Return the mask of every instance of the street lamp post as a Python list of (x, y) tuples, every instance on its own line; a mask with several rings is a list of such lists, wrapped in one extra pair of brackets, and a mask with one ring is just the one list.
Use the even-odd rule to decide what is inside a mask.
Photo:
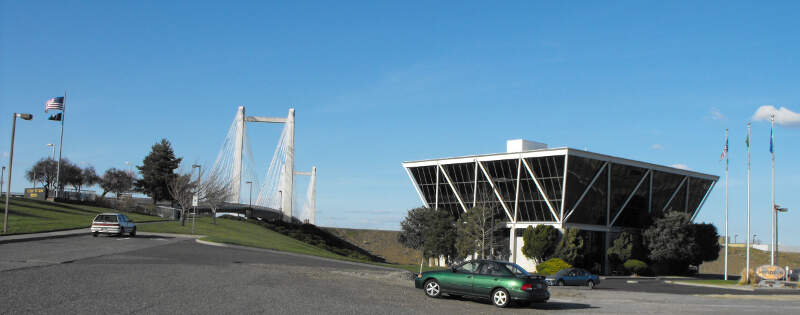
[[(196, 212), (196, 207), (194, 204), (194, 198), (196, 198), (197, 190), (195, 186), (195, 191), (193, 197), (193, 209), (192, 228), (192, 233), (193, 235), (195, 230)], [(197, 164), (193, 164), (192, 167), (192, 174), (194, 170), (194, 169), (198, 167), (198, 182), (199, 182), (201, 174), (202, 168), (202, 166)]]
[(776, 204), (774, 205), (775, 217), (775, 239), (774, 248), (775, 256), (773, 265), (777, 265), (778, 263), (778, 255), (779, 257), (778, 248), (778, 213), (780, 212), (784, 212), (782, 213), (788, 212), (788, 208), (782, 207)]
[(2, 192), (4, 183), (4, 179), (3, 179), (5, 172), (6, 167), (4, 166), (2, 166), (2, 171), (0, 173), (0, 195), (2, 195)]
[(16, 123), (16, 118), (19, 117), (25, 120), (31, 120), (33, 117), (33, 115), (28, 113), (14, 113), (12, 121), (12, 133), (11, 138), (9, 158), (9, 162), (8, 167), (9, 171), (7, 183), (7, 190), (6, 194), (5, 207), (3, 229), (3, 234), (7, 234), (8, 216), (9, 202), (11, 186), (11, 181), (13, 164), (14, 150), (15, 129)]
[[(253, 212), (252, 205), (252, 181), (246, 181), (246, 184), (249, 184), (249, 205), (250, 215), (253, 216), (254, 216), (252, 212)], [(247, 217), (247, 214), (246, 215)]]

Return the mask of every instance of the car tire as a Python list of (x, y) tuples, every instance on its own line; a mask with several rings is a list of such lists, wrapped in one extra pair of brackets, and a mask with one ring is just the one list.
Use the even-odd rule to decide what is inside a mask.
[(509, 305), (511, 301), (511, 298), (507, 290), (506, 290), (502, 288), (498, 288), (492, 292), (491, 299), (492, 302), (496, 307), (503, 308)]
[(438, 281), (434, 279), (429, 280), (424, 283), (423, 287), (424, 291), (427, 296), (433, 298), (437, 298), (441, 297), (441, 287)]
[(595, 283), (591, 280), (590, 279), (587, 283), (587, 287), (590, 289), (593, 289), (595, 285)]
[(100, 234), (97, 232), (93, 232), (92, 235), (94, 237), (96, 237)]
[(558, 280), (557, 285), (560, 286), (564, 286), (565, 284), (566, 283), (562, 280)]
[(131, 231), (129, 235), (132, 237), (135, 237), (136, 235), (136, 228), (134, 227), (132, 231)]

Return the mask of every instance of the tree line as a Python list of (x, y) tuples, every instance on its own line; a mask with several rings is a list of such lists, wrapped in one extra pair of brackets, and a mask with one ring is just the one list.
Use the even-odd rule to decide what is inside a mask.
[[(712, 224), (691, 222), (691, 217), (686, 213), (671, 211), (653, 220), (646, 228), (625, 230), (618, 234), (606, 252), (612, 270), (621, 273), (683, 274), (690, 270), (690, 266), (698, 266), (704, 262), (717, 260), (720, 248), (718, 231)], [(436, 210), (425, 207), (411, 209), (401, 224), (398, 240), (403, 246), (422, 251), (423, 257), (434, 257), (445, 256), (449, 263), (470, 258), (506, 256), (508, 249), (498, 256), (498, 248), (509, 248), (508, 244), (502, 247), (501, 242), (508, 242), (507, 238), (498, 237), (497, 232), (506, 225), (504, 217), (495, 209), (480, 206), (469, 209), (456, 218), (448, 210)], [(537, 269), (555, 268), (544, 273), (555, 272), (567, 266), (579, 267), (600, 273), (603, 252), (598, 240), (592, 238), (591, 232), (568, 227), (562, 231), (550, 225), (539, 225), (525, 229), (523, 233), (522, 254), (537, 264)]]

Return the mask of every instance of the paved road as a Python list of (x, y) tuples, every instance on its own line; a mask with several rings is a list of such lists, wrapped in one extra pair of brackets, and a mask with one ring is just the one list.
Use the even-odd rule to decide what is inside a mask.
[[(0, 262), (4, 268), (0, 273), (0, 313), (160, 313), (239, 314), (243, 313), (296, 314), (316, 313), (401, 314), (493, 313), (498, 311), (486, 301), (455, 299), (428, 299), (398, 272), (379, 268), (274, 252), (202, 245), (187, 239), (155, 237), (120, 238), (116, 237), (91, 238), (87, 236), (0, 245)], [(506, 313), (717, 313), (721, 314), (778, 313), (800, 313), (800, 299), (765, 302), (757, 296), (721, 295), (716, 297), (669, 294), (656, 294), (609, 289), (604, 290), (552, 289), (553, 299), (546, 304), (511, 308)]]

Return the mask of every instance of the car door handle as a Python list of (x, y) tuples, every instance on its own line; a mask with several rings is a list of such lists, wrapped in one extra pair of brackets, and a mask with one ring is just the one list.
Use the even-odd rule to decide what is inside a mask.
[(467, 278), (472, 278), (472, 276), (467, 276)]

